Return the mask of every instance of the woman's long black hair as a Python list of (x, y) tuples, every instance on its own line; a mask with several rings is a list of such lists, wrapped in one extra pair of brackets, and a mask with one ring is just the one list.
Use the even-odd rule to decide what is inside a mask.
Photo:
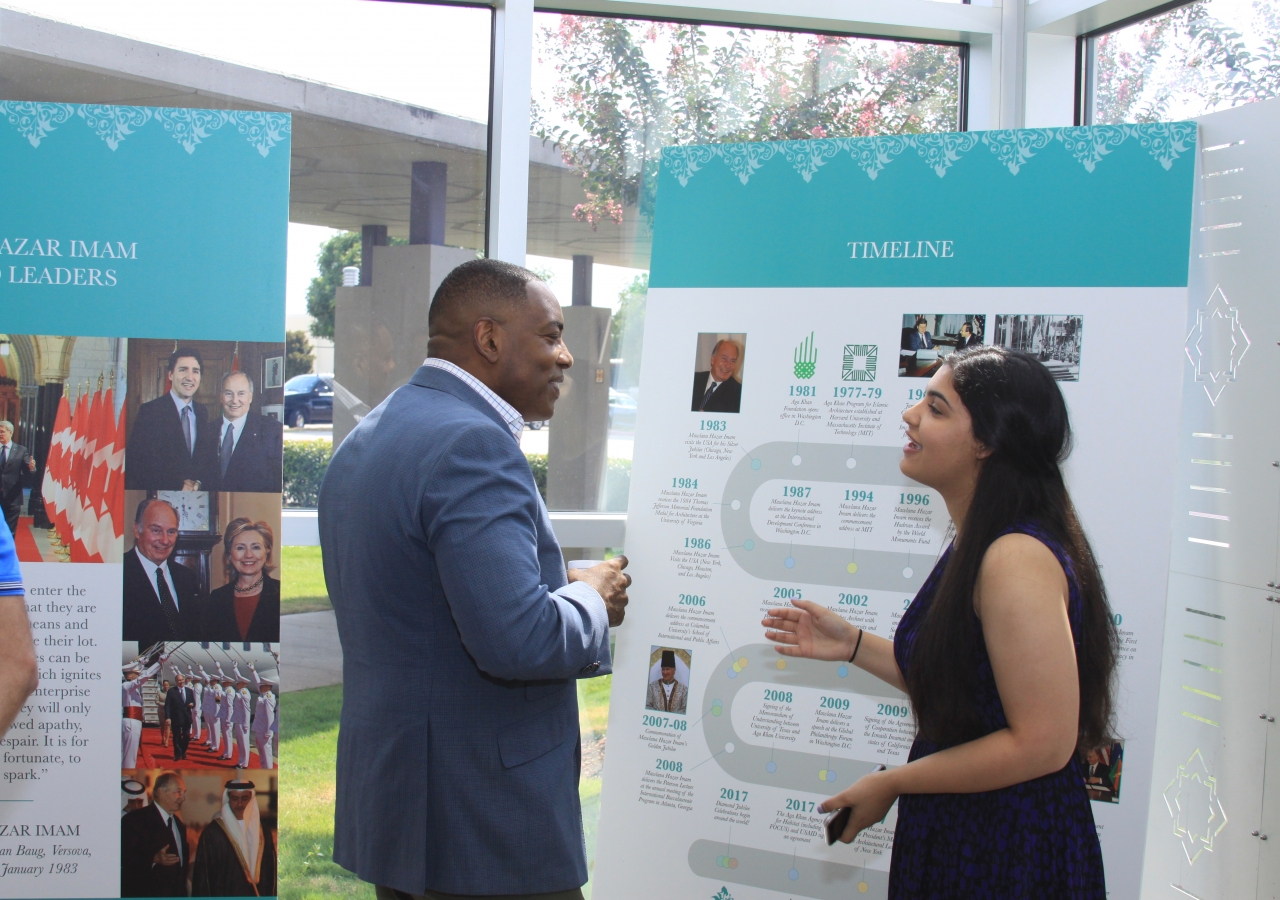
[(974, 437), (992, 452), (982, 463), (974, 495), (930, 608), (919, 625), (906, 680), (922, 738), (950, 746), (988, 734), (976, 704), (975, 644), (983, 639), (973, 620), (973, 590), (985, 552), (1003, 530), (1020, 523), (1034, 524), (1058, 542), (1072, 563), (1084, 609), (1075, 650), (1080, 694), (1078, 749), (1083, 751), (1101, 746), (1112, 736), (1114, 681), (1118, 655), (1118, 637), (1097, 563), (1066, 489), (1060, 467), (1071, 450), (1071, 431), (1067, 409), (1060, 390), (1049, 371), (1031, 355), (995, 347), (979, 347), (953, 354), (947, 359), (956, 392), (970, 414)]

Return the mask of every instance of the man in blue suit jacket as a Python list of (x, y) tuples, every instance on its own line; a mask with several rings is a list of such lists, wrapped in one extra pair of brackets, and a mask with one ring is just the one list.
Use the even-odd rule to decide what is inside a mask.
[(530, 271), (497, 260), (476, 260), (461, 265), (442, 280), (429, 313), (429, 358), (410, 380), (364, 418), (335, 453), (322, 487), (318, 509), (326, 579), (336, 613), (344, 658), (344, 700), (338, 748), (334, 861), (377, 886), (379, 898), (478, 894), (577, 899), (587, 876), (578, 793), (580, 751), (575, 679), (610, 673), (608, 627), (621, 621), (626, 601), (625, 557), (569, 574), (518, 439), (525, 419), (548, 420), (572, 359), (562, 340), (563, 316), (555, 296)]

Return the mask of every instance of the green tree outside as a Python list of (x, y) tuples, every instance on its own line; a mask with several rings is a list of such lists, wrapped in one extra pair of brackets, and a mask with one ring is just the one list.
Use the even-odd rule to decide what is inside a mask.
[(313, 348), (304, 331), (286, 331), (285, 351), (286, 349), (285, 370), (286, 380), (298, 375), (312, 373), (314, 365), (314, 355)]
[(312, 279), (307, 291), (307, 311), (314, 319), (310, 330), (313, 336), (333, 339), (335, 324), (334, 300), (337, 287), (342, 285), (342, 271), (346, 266), (361, 266), (361, 235), (356, 232), (339, 232), (323, 244), (317, 258), (318, 275)]

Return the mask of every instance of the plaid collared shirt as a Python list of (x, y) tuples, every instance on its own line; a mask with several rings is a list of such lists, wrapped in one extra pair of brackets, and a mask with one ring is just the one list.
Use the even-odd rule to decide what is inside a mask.
[(507, 425), (517, 443), (520, 442), (525, 424), (521, 414), (475, 377), (456, 365), (446, 360), (438, 358), (429, 358), (424, 361), (424, 366), (440, 369), (453, 375), (468, 385), (496, 411)]

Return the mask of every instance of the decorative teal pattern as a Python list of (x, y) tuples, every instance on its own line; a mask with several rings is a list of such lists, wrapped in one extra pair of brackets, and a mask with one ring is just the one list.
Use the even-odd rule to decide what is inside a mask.
[(912, 146), (917, 149), (919, 157), (942, 179), (956, 162), (982, 142), (1014, 176), (1038, 153), (1058, 142), (1091, 174), (1102, 159), (1127, 140), (1135, 140), (1166, 170), (1194, 144), (1195, 123), (1180, 122), (1145, 125), (1118, 125), (1048, 129), (999, 130), (975, 132), (821, 139), (743, 144), (719, 144), (664, 148), (662, 161), (684, 187), (695, 173), (719, 156), (743, 185), (774, 156), (785, 156), (805, 182), (809, 182), (820, 167), (843, 152), (848, 152), (872, 181), (892, 161)]
[(170, 133), (187, 153), (194, 153), (196, 147), (225, 125), (233, 125), (264, 158), (274, 146), (288, 141), (291, 130), (291, 118), (288, 114), (258, 111), (110, 106), (97, 104), (74, 104), (21, 101), (0, 101), (0, 116), (36, 149), (59, 127), (78, 115), (113, 152), (128, 137), (154, 120)]
[(1173, 123), (841, 138), (665, 148), (658, 166), (650, 285), (654, 287), (811, 287), (1186, 286), (1197, 125)]
[(18, 333), (118, 336), (176, 339), (279, 341), (283, 339), (291, 116), (274, 112), (1, 101), (0, 106), (0, 169), (5, 175), (5, 236), (0, 242), (0, 304), (7, 329)]

